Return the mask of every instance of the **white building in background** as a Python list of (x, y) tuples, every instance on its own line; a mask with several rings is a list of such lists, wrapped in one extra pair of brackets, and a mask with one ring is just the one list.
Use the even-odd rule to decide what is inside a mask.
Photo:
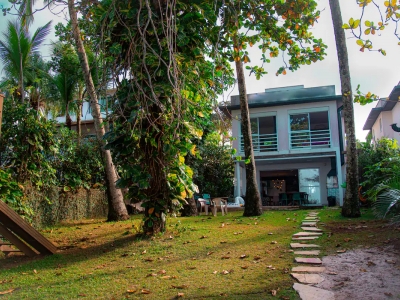
[[(308, 205), (328, 205), (328, 196), (333, 196), (339, 205), (343, 205), (343, 190), (339, 185), (345, 181), (344, 132), (344, 123), (342, 113), (342, 96), (335, 93), (335, 86), (328, 86), (305, 88), (301, 85), (279, 88), (267, 89), (262, 93), (248, 95), (256, 170), (258, 187), (262, 198), (272, 199), (276, 205), (281, 194), (303, 193), (308, 195)], [(245, 161), (241, 128), (241, 120), (239, 96), (232, 96), (230, 104), (224, 107), (230, 114), (232, 118), (232, 136), (236, 137), (233, 146), (242, 160), (236, 162), (235, 175), (235, 197), (245, 194), (246, 186)]]
[(400, 133), (392, 129), (392, 124), (398, 124), (400, 127), (400, 106), (399, 102), (400, 92), (400, 85), (396, 85), (393, 89), (388, 98), (383, 98), (379, 100), (375, 108), (371, 110), (366, 121), (364, 125), (363, 130), (368, 130), (373, 142), (374, 143), (383, 137), (394, 139), (400, 144)]

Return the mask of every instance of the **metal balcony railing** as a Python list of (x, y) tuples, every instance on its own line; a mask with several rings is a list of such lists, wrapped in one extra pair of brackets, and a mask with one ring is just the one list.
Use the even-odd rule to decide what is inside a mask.
[(331, 145), (330, 129), (326, 130), (309, 130), (290, 132), (290, 145), (291, 149), (301, 149), (324, 148), (329, 148)]
[[(278, 142), (277, 135), (276, 133), (274, 134), (262, 134), (252, 135), (253, 148), (254, 152), (267, 152), (278, 151)], [(241, 153), (244, 153), (244, 145), (243, 136), (241, 136), (240, 139), (240, 149)]]

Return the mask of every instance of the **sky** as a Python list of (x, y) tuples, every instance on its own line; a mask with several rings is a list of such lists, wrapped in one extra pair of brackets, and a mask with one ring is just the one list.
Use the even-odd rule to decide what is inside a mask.
[[(339, 72), (335, 42), (328, 0), (316, 0), (322, 15), (312, 31), (316, 38), (322, 38), (324, 43), (328, 45), (327, 55), (323, 61), (319, 61), (309, 66), (303, 66), (295, 72), (289, 72), (285, 75), (275, 76), (277, 69), (282, 66), (282, 57), (275, 58), (266, 67), (268, 74), (263, 76), (260, 80), (256, 80), (254, 76), (246, 77), (247, 93), (261, 93), (267, 88), (301, 85), (308, 87), (335, 85), (337, 95), (341, 93)], [(388, 54), (384, 56), (378, 52), (360, 52), (360, 47), (356, 44), (356, 40), (350, 32), (346, 31), (349, 60), (353, 92), (359, 83), (363, 92), (371, 92), (382, 97), (387, 97), (400, 80), (400, 72), (398, 68), (400, 60), (398, 40), (394, 35), (394, 25), (390, 24), (382, 33), (371, 38), (374, 44), (374, 49), (384, 48)], [(375, 103), (363, 106), (355, 103), (355, 115), (356, 135), (359, 140), (364, 140), (368, 132), (361, 130), (370, 111), (375, 105)], [(359, 18), (361, 11), (355, 0), (340, 0), (343, 22), (347, 23), (350, 18)], [(47, 10), (37, 13), (32, 29), (43, 25), (53, 18), (53, 25), (66, 19), (63, 15), (56, 16)], [(257, 49), (254, 47), (249, 50), (252, 64), (256, 64), (261, 56)], [(378, 20), (379, 16), (372, 6), (366, 11), (365, 19)], [(12, 16), (4, 17), (0, 14), (0, 33), (6, 28), (6, 19), (12, 19)], [(222, 96), (227, 100), (232, 95), (237, 95), (238, 91), (235, 86)], [(53, 31), (50, 35), (46, 44), (55, 39)], [(49, 50), (47, 45), (47, 49), (43, 49), (43, 55), (48, 58)], [(8, 1), (0, 0), (0, 5), (9, 5)], [(376, 0), (377, 3), (381, 3), (383, 8), (383, 0)]]

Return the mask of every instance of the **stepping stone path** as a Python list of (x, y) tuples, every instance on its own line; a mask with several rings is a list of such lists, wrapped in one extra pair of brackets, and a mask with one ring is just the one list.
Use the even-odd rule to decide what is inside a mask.
[(301, 250), (299, 251), (294, 251), (294, 254), (297, 255), (307, 255), (312, 256), (321, 254), (319, 250)]
[(298, 236), (300, 237), (295, 236), (294, 235), (293, 240), (314, 240), (320, 238), (317, 236)]
[[(324, 280), (324, 277), (319, 274), (326, 271), (325, 267), (321, 266), (314, 266), (317, 265), (322, 265), (322, 259), (315, 257), (295, 257), (294, 260), (299, 265), (292, 268), (291, 276), (296, 279), (299, 283), (294, 283), (293, 287), (299, 295), (302, 300), (334, 300), (335, 298), (333, 292), (311, 286), (318, 284)], [(314, 240), (318, 239), (323, 233), (321, 229), (317, 228), (317, 224), (319, 221), (318, 212), (310, 212), (301, 224), (301, 228), (302, 232), (295, 233), (292, 238), (293, 241)], [(319, 256), (321, 251), (310, 249), (311, 248), (319, 248), (320, 246), (316, 244), (309, 244), (305, 242), (298, 243), (292, 242), (289, 247), (296, 250), (293, 252), (295, 256)]]
[(303, 221), (302, 226), (309, 227), (316, 227), (317, 223), (318, 222), (304, 222)]
[(322, 230), (318, 228), (314, 227), (301, 227), (301, 230), (306, 231), (318, 232), (322, 232)]
[(322, 234), (323, 233), (313, 232), (300, 232), (293, 235), (293, 237), (309, 236), (321, 236)]

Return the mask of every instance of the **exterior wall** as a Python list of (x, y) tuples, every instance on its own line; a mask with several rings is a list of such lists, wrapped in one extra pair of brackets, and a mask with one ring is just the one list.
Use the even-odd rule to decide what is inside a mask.
[[(337, 112), (337, 105), (336, 101), (325, 101), (317, 103), (319, 102), (301, 104), (277, 106), (273, 107), (254, 108), (250, 109), (250, 117), (258, 117), (272, 115), (276, 115), (278, 142), (278, 150), (279, 154), (319, 152), (324, 151), (324, 149), (290, 149), (289, 140), (289, 134), (290, 130), (289, 125), (289, 113), (293, 113), (297, 110), (300, 112), (317, 110), (320, 108), (327, 108), (328, 110), (330, 122), (331, 142), (331, 148), (327, 148), (325, 149), (340, 148), (339, 141), (338, 123)], [(233, 143), (233, 147), (240, 153), (239, 145), (240, 141), (240, 110), (234, 110), (232, 113), (232, 136), (237, 138)], [(275, 151), (269, 154), (277, 154)], [(262, 155), (268, 155), (268, 153), (262, 153)], [(258, 156), (256, 152), (254, 156)]]
[[(397, 103), (391, 111), (382, 111), (379, 115), (372, 127), (371, 131), (373, 135), (373, 140), (376, 141), (384, 137), (392, 139), (396, 139), (400, 145), (400, 133), (396, 132), (392, 129), (390, 125), (397, 122), (399, 127), (400, 123), (400, 105)], [(380, 124), (382, 121), (382, 130)]]
[(389, 126), (394, 123), (396, 123), (399, 127), (400, 125), (400, 105), (398, 102), (394, 107), (391, 112), (392, 114), (391, 122), (389, 125), (388, 129), (391, 133), (392, 134), (392, 138), (396, 139), (399, 145), (400, 145), (400, 133), (398, 132), (393, 131), (391, 127)]

